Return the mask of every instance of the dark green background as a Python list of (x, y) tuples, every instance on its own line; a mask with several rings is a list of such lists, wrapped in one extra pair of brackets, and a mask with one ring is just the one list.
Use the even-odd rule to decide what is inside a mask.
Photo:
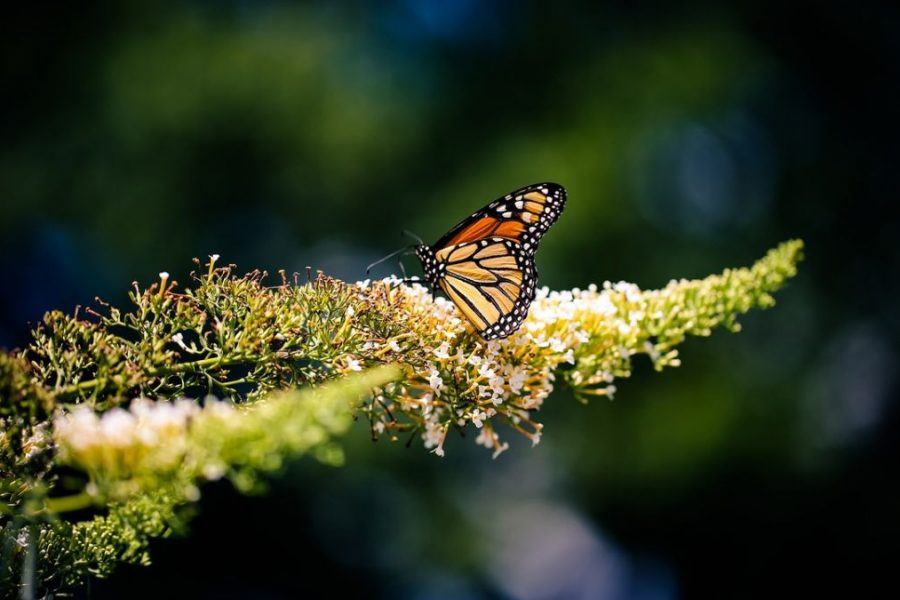
[(451, 438), (443, 461), (414, 446), (372, 444), (362, 423), (348, 436), (348, 466), (338, 471), (301, 460), (261, 498), (240, 498), (225, 485), (207, 487), (189, 538), (156, 543), (153, 568), (127, 568), (81, 592), (84, 597), (294, 598), (321, 587), (366, 598), (723, 598), (844, 592), (854, 598), (880, 583), (894, 584), (900, 500), (897, 478), (897, 306), (898, 222), (888, 216), (900, 189), (900, 14), (885, 2), (822, 2), (812, 11), (780, 2), (687, 3), (502, 2), (395, 0), (381, 3), (194, 2), (30, 4), (5, 11), (0, 28), (0, 278), (0, 346), (19, 346), (44, 310), (87, 304), (97, 295), (122, 303), (131, 280), (150, 283), (162, 269), (186, 282), (191, 258), (216, 252), (243, 269), (318, 268), (349, 280), (364, 278), (364, 265), (409, 241), (399, 234), (406, 227), (432, 242), (466, 214), (520, 185), (551, 179), (568, 187), (570, 203), (537, 255), (542, 283), (556, 289), (625, 279), (649, 288), (750, 263), (779, 241), (798, 236), (807, 241), (807, 259), (772, 311), (746, 316), (744, 333), (690, 341), (682, 348), (683, 367), (657, 375), (641, 360), (632, 379), (620, 382), (616, 401), (579, 405), (562, 389), (544, 405), (545, 441), (534, 450), (508, 432), (514, 447), (497, 461), (468, 439)]

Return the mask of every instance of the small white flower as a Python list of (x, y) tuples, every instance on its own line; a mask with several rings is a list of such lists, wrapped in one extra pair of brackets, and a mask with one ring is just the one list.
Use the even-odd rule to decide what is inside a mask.
[(501, 396), (505, 393), (504, 384), (505, 382), (503, 376), (495, 376), (490, 378), (488, 383), (492, 390), (495, 396)]
[(482, 428), (479, 434), (475, 439), (475, 444), (489, 448), (493, 446), (493, 439), (491, 435), (490, 430), (486, 428)]
[(512, 372), (509, 378), (509, 385), (511, 393), (518, 394), (523, 389), (527, 376), (525, 370), (519, 367), (515, 367)]
[(439, 348), (433, 351), (434, 354), (438, 359), (443, 360), (450, 358), (449, 351), (449, 342), (445, 341), (439, 347)]
[(443, 380), (438, 370), (434, 368), (432, 368), (429, 373), (428, 378), (429, 385), (432, 389), (434, 391), (435, 395), (439, 395), (444, 386)]
[(472, 423), (478, 428), (481, 429), (483, 426), (483, 421), (487, 419), (488, 417), (487, 413), (483, 411), (477, 410), (472, 414), (471, 419)]
[(187, 346), (184, 343), (183, 338), (183, 334), (179, 332), (172, 336), (172, 341), (183, 349), (188, 350)]
[(391, 339), (391, 340), (388, 345), (391, 350), (396, 353), (401, 353), (402, 349), (399, 344), (395, 339)]
[(556, 353), (561, 353), (565, 350), (567, 346), (563, 340), (557, 337), (552, 337), (549, 341), (549, 345), (551, 350)]
[(495, 371), (486, 364), (482, 364), (478, 371), (478, 375), (483, 378), (489, 379), (495, 376)]
[(504, 443), (500, 445), (495, 447), (495, 450), (492, 456), (492, 459), (496, 459), (499, 455), (508, 450), (509, 446), (508, 442), (504, 442)]
[(426, 419), (430, 418), (434, 409), (433, 398), (433, 394), (427, 393), (418, 398), (407, 398), (402, 404), (405, 410), (409, 410), (410, 412), (417, 411)]
[(219, 254), (211, 254), (213, 255), (209, 255), (210, 260), (214, 263), (219, 260), (220, 256)]
[(425, 430), (422, 435), (425, 447), (429, 449), (431, 448), (438, 447), (442, 444), (445, 432), (442, 426), (438, 423), (432, 420), (428, 420), (425, 424)]
[(361, 371), (363, 367), (360, 362), (352, 357), (347, 357), (347, 368), (352, 371)]
[(538, 336), (533, 337), (532, 343), (538, 347), (549, 347), (549, 341), (542, 331)]

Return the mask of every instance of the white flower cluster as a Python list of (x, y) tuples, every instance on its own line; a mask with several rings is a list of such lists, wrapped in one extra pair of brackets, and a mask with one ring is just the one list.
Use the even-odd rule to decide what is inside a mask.
[[(476, 336), (464, 335), (472, 329), (453, 303), (441, 297), (433, 297), (428, 289), (418, 284), (404, 285), (394, 277), (376, 283), (388, 287), (391, 299), (400, 301), (410, 328), (420, 333), (419, 340), (430, 360), (419, 368), (420, 383), (408, 386), (399, 399), (400, 405), (420, 425), (425, 446), (440, 456), (450, 425), (464, 426), (469, 422), (481, 430), (475, 442), (493, 449), (496, 455), (506, 449), (488, 421), (499, 414), (536, 444), (540, 441), (541, 425), (530, 419), (531, 413), (539, 408), (553, 390), (556, 368), (565, 363), (575, 365), (579, 350), (600, 331), (614, 329), (614, 339), (622, 339), (639, 331), (638, 322), (644, 317), (639, 307), (645, 297), (635, 285), (625, 283), (605, 284), (602, 292), (592, 285), (586, 290), (551, 292), (546, 288), (539, 289), (522, 328), (506, 339), (485, 342)], [(604, 386), (593, 394), (611, 396), (615, 391), (612, 372), (600, 361), (589, 369), (588, 378), (578, 371), (573, 374), (576, 382)], [(622, 347), (615, 357), (627, 359), (633, 352)], [(387, 424), (379, 422), (372, 425), (376, 433), (383, 432)], [(371, 284), (367, 281), (356, 284), (367, 289)], [(395, 339), (386, 342), (394, 350)], [(370, 341), (365, 349), (375, 348)]]
[(62, 462), (84, 468), (89, 472), (124, 478), (144, 472), (163, 472), (177, 468), (184, 459), (188, 446), (188, 435), (191, 422), (204, 414), (214, 414), (218, 416), (237, 416), (237, 411), (228, 403), (209, 399), (204, 408), (190, 400), (184, 399), (168, 402), (137, 398), (128, 409), (118, 408), (99, 414), (87, 405), (77, 405), (70, 411), (57, 413), (53, 421), (55, 438)]

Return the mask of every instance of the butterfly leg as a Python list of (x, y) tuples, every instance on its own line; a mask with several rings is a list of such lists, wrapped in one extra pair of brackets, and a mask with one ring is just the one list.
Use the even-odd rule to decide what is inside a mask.
[(401, 284), (416, 283), (427, 287), (431, 290), (433, 296), (433, 290), (432, 286), (422, 279), (418, 277), (409, 277), (406, 272), (405, 266), (402, 260), (398, 260), (398, 262), (402, 276), (403, 276), (399, 283)]

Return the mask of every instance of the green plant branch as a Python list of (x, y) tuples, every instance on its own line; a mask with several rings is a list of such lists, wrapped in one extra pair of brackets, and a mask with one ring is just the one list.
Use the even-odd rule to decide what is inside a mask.
[[(286, 458), (311, 453), (319, 460), (338, 465), (343, 455), (333, 441), (350, 427), (354, 408), (367, 392), (400, 376), (399, 368), (385, 365), (311, 389), (273, 393), (241, 409), (227, 402), (212, 402), (203, 407), (185, 400), (175, 405), (145, 401), (132, 407), (126, 420), (121, 408), (99, 416), (84, 404), (55, 418), (56, 463), (88, 473), (89, 483), (82, 492), (62, 496), (34, 498), (20, 509), (17, 522), (10, 521), (3, 530), (3, 538), (15, 537), (31, 523), (39, 525), (40, 577), (45, 583), (75, 585), (89, 574), (107, 575), (118, 562), (146, 564), (148, 541), (184, 527), (178, 508), (199, 499), (198, 485), (206, 481), (227, 477), (243, 492), (260, 489), (263, 474), (279, 469)], [(61, 518), (70, 513), (93, 507), (106, 507), (106, 512), (87, 521), (69, 523)], [(15, 581), (16, 573), (8, 572), (6, 582)]]
[(86, 492), (78, 492), (80, 493), (64, 496), (47, 498), (44, 503), (44, 509), (51, 513), (60, 514), (81, 510), (88, 508), (96, 504), (96, 497)]
[[(263, 271), (237, 276), (232, 267), (216, 267), (214, 256), (183, 292), (163, 273), (158, 283), (131, 291), (132, 308), (126, 311), (102, 302), (84, 318), (52, 310), (32, 333), (32, 341), (22, 352), (0, 353), (0, 527), (0, 584), (19, 581), (23, 544), (36, 537), (39, 551), (38, 571), (43, 587), (76, 584), (89, 573), (107, 575), (118, 562), (148, 562), (148, 540), (182, 528), (179, 507), (196, 502), (202, 482), (225, 477), (244, 492), (259, 488), (261, 475), (278, 469), (288, 457), (309, 454), (332, 464), (343, 459), (335, 440), (356, 416), (367, 418), (373, 438), (396, 440), (404, 433), (441, 457), (452, 431), (475, 430), (475, 441), (499, 455), (508, 447), (499, 424), (538, 443), (544, 431), (536, 413), (558, 383), (566, 383), (580, 400), (615, 395), (615, 379), (630, 376), (634, 357), (644, 354), (658, 370), (680, 364), (677, 347), (688, 335), (707, 336), (717, 327), (739, 331), (738, 317), (749, 310), (773, 306), (773, 293), (795, 275), (803, 245), (795, 239), (773, 249), (749, 268), (730, 269), (703, 279), (673, 281), (659, 290), (644, 290), (624, 282), (559, 292), (540, 290), (521, 329), (505, 340), (485, 342), (474, 333), (454, 305), (417, 285), (407, 286), (394, 279), (353, 284), (320, 275), (304, 284), (265, 286)], [(101, 513), (90, 521), (68, 522), (66, 517), (91, 506)], [(39, 535), (20, 537), (25, 527), (39, 527)], [(214, 390), (225, 398), (196, 400)], [(60, 477), (61, 468), (81, 475)]]
[[(249, 357), (240, 357), (227, 360), (219, 358), (208, 358), (182, 363), (169, 367), (147, 370), (146, 375), (151, 378), (182, 373), (188, 373), (202, 371), (205, 367), (220, 368), (226, 368), (248, 363), (253, 359)], [(89, 379), (68, 386), (58, 387), (54, 390), (58, 395), (63, 397), (83, 391), (90, 390), (102, 387), (109, 382), (99, 379)], [(243, 383), (249, 381), (246, 377), (231, 383)], [(257, 364), (264, 364), (274, 359), (270, 359), (266, 361), (253, 360)]]

